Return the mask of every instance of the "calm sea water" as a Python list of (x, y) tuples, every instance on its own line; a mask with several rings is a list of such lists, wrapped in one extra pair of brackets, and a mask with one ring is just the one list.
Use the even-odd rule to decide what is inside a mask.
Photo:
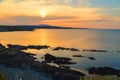
[[(48, 45), (54, 47), (60, 46), (65, 47), (70, 47), (76, 48), (81, 50), (82, 49), (98, 49), (107, 50), (110, 52), (103, 52), (105, 53), (99, 52), (80, 52), (62, 51), (53, 51), (49, 49), (47, 50), (28, 50), (26, 51), (31, 52), (37, 54), (37, 59), (41, 61), (41, 58), (44, 54), (49, 53), (57, 56), (61, 56), (68, 57), (72, 58), (74, 62), (76, 62), (78, 63), (74, 65), (70, 65), (74, 68), (81, 69), (83, 69), (95, 66), (109, 66), (115, 68), (120, 69), (120, 53), (114, 52), (116, 51), (120, 51), (120, 30), (96, 30), (98, 29), (85, 30), (73, 29), (75, 30), (69, 29), (71, 30), (63, 29), (37, 29), (39, 30), (31, 31), (25, 31), (7, 32), (0, 32), (0, 43), (5, 44), (3, 45), (10, 44), (28, 45)], [(84, 58), (76, 58), (71, 56), (73, 55), (77, 55), (77, 54), (85, 56), (87, 56)], [(94, 57), (97, 59), (95, 60), (90, 60), (87, 58), (86, 57)]]

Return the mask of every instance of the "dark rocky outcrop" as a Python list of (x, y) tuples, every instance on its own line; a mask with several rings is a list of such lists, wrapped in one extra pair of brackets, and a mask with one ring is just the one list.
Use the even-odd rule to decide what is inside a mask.
[(74, 57), (84, 57), (86, 56), (78, 55), (71, 55)]
[(50, 54), (46, 54), (45, 56), (44, 54), (45, 60), (45, 61), (50, 63), (51, 62), (61, 65), (59, 64), (75, 64), (75, 62), (71, 62), (72, 59), (71, 58), (63, 57), (57, 57)]
[(107, 75), (115, 75), (120, 76), (120, 70), (115, 69), (110, 67), (91, 67), (93, 68), (89, 68), (88, 70), (90, 74), (95, 74), (104, 76)]
[(54, 51), (59, 50), (69, 50), (69, 48), (61, 47), (56, 47), (52, 50)]
[(30, 53), (26, 53), (21, 51), (19, 51), (15, 50), (17, 51), (13, 50), (15, 51), (8, 49), (6, 49), (6, 50), (0, 53), (0, 64), (3, 65), (13, 67), (24, 67), (29, 65), (29, 61), (30, 62), (36, 59), (35, 57), (32, 57), (34, 56)]
[(17, 45), (7, 44), (8, 48), (12, 49), (23, 50), (27, 50), (29, 48), (26, 46)]
[(85, 74), (82, 73), (74, 70), (60, 68), (53, 66), (51, 66), (45, 63), (39, 64), (41, 63), (37, 61), (33, 61), (35, 62), (31, 63), (31, 65), (35, 70), (39, 71), (43, 71), (51, 75), (52, 75), (54, 80), (79, 80), (80, 78), (84, 78)]
[[(13, 49), (21, 50), (34, 49), (40, 50), (41, 49), (47, 49), (51, 47), (47, 45), (27, 45), (29, 46), (16, 45), (8, 44), (8, 46), (7, 44), (8, 48)], [(62, 50), (75, 51), (79, 51), (81, 50), (74, 48), (70, 48), (60, 47), (57, 47), (53, 48), (53, 51)]]
[(56, 57), (50, 54), (46, 54), (44, 55), (45, 61), (50, 62), (51, 62), (56, 59)]
[(43, 49), (47, 49), (51, 46), (43, 45), (29, 45), (28, 48), (31, 49), (39, 49), (37, 50)]
[(8, 46), (7, 44), (8, 48), (13, 49), (21, 50), (34, 49), (40, 50), (41, 49), (47, 49), (51, 46), (43, 45), (27, 45), (29, 46), (16, 45), (8, 44)]
[(62, 50), (75, 51), (79, 51), (81, 50), (74, 48), (70, 48), (60, 47), (56, 47), (52, 50), (54, 51), (58, 50)]

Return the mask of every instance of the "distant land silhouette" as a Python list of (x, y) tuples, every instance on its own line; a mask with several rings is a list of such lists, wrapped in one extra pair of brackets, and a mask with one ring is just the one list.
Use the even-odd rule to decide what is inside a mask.
[(80, 28), (66, 27), (54, 26), (43, 24), (39, 25), (0, 25), (0, 32), (13, 31), (32, 31), (36, 29), (89, 29), (87, 28)]

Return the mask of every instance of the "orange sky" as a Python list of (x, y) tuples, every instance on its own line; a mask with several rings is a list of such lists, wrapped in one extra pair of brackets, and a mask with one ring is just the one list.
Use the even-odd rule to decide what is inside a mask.
[[(120, 2), (117, 0), (109, 0), (109, 2), (102, 0), (64, 0), (0, 0), (0, 24), (3, 25), (31, 25), (48, 24), (58, 26), (67, 26), (74, 27), (91, 28), (119, 28), (120, 30)], [(106, 4), (110, 3), (109, 4), (109, 5)]]

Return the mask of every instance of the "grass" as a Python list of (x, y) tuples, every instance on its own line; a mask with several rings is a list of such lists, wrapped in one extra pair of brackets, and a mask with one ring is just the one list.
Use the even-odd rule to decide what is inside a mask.
[[(120, 80), (120, 77), (114, 76), (94, 76), (90, 77), (85, 77), (83, 80)], [(81, 80), (83, 79), (79, 79)]]
[(0, 70), (0, 80), (6, 80), (6, 79), (2, 72)]

